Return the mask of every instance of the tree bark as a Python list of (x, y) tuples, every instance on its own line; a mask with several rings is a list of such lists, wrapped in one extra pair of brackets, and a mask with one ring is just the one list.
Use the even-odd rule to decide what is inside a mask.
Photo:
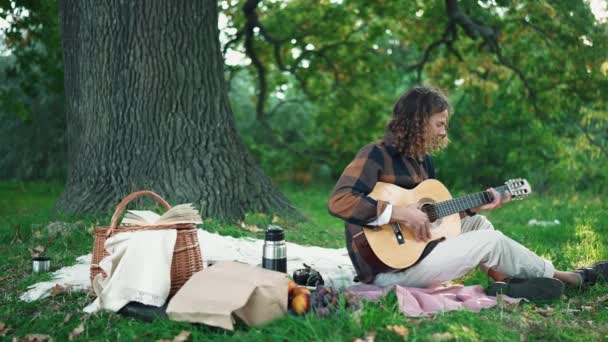
[(114, 208), (122, 198), (134, 191), (145, 189), (154, 191), (174, 204), (188, 202), (199, 203), (202, 216), (229, 219), (241, 218), (247, 211), (292, 214), (297, 213), (249, 154), (239, 137), (228, 100), (223, 71), (223, 62), (217, 28), (218, 11), (216, 0), (195, 1), (99, 1), (64, 0), (59, 3), (64, 63), (69, 166), (66, 187), (57, 204), (58, 209), (69, 212), (84, 213), (104, 211)]

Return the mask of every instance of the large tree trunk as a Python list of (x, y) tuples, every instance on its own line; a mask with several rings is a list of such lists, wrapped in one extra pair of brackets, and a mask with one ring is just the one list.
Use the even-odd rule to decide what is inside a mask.
[(96, 212), (114, 208), (121, 199), (130, 192), (143, 189), (155, 191), (173, 203), (193, 202), (200, 204), (202, 216), (228, 219), (241, 218), (246, 211), (293, 213), (293, 208), (254, 161), (239, 138), (227, 97), (217, 25), (217, 4), (215, 0), (177, 1), (98, 1), (64, 0), (59, 3), (64, 56), (69, 168), (66, 187), (57, 204), (59, 210), (81, 213)]

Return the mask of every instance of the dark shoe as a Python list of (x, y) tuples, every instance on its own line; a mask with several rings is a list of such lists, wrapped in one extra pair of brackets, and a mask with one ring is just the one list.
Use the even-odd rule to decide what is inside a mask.
[(582, 277), (582, 282), (581, 287), (585, 288), (593, 285), (597, 282), (608, 282), (608, 261), (601, 261), (594, 264), (590, 267), (582, 268), (577, 269), (572, 272), (577, 273)]
[(602, 282), (608, 282), (608, 261), (602, 261), (595, 263), (592, 267), (596, 272), (598, 276), (598, 277), (597, 281)]
[(501, 282), (495, 282), (490, 284), (486, 290), (486, 294), (490, 296), (495, 296), (499, 294), (503, 294), (515, 298), (525, 298), (531, 301), (536, 301), (551, 300), (560, 298), (564, 291), (564, 284), (559, 280), (551, 278), (538, 277), (540, 278), (531, 278), (527, 279), (515, 278)]

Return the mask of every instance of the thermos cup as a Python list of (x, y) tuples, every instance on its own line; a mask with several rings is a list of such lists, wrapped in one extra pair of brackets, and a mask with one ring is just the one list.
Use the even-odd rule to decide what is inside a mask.
[(263, 268), (280, 272), (286, 273), (287, 271), (286, 246), (284, 238), (284, 232), (282, 227), (270, 225), (266, 231), (263, 252), (262, 268)]
[(46, 257), (35, 257), (33, 258), (32, 259), (32, 269), (34, 273), (39, 273), (48, 272), (50, 269), (50, 258)]

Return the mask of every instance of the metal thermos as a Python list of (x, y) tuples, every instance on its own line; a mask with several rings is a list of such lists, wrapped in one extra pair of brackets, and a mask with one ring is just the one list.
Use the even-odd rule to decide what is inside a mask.
[(263, 255), (262, 266), (263, 268), (280, 272), (286, 273), (287, 269), (286, 246), (284, 238), (284, 231), (281, 227), (270, 225), (266, 231), (263, 249)]

